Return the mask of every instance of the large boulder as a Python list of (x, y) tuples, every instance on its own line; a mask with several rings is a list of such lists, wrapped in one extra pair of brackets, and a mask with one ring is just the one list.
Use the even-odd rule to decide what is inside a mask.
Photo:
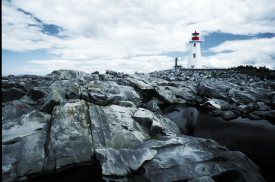
[(19, 118), (20, 117), (24, 114), (27, 114), (31, 112), (31, 111), (35, 109), (31, 106), (23, 102), (17, 100), (6, 102), (4, 104), (4, 107), (2, 107), (2, 124), (4, 124), (10, 122), (11, 119)]
[(132, 107), (123, 107), (115, 105), (103, 107), (104, 106), (98, 106), (93, 104), (89, 104), (89, 113), (91, 122), (91, 126), (93, 142), (95, 149), (105, 149), (109, 148), (118, 149), (126, 149), (145, 141), (146, 139), (150, 137), (148, 133), (145, 128), (132, 118), (132, 116), (136, 110)]
[(52, 114), (52, 118), (51, 129), (49, 135), (49, 141), (46, 147), (48, 151), (47, 157), (45, 161), (45, 171), (55, 170), (60, 171), (66, 168), (76, 165), (82, 165), (93, 164), (94, 162), (93, 158), (94, 154), (94, 150), (91, 129), (91, 123), (89, 118), (89, 114), (88, 107), (86, 102), (82, 100), (62, 100), (58, 106), (55, 106)]
[(51, 90), (47, 97), (45, 102), (43, 106), (42, 106), (40, 110), (44, 110), (48, 112), (51, 112), (56, 105), (60, 103), (58, 102), (63, 99), (65, 99), (65, 90), (62, 88), (54, 85)]
[(90, 97), (93, 99), (93, 103), (95, 101), (99, 102), (100, 101), (105, 101), (109, 103), (110, 104), (114, 104), (118, 105), (120, 100), (121, 101), (129, 101), (133, 102), (136, 106), (139, 106), (141, 102), (141, 98), (133, 88), (129, 86), (125, 86), (119, 85), (115, 82), (109, 81), (103, 81), (99, 84), (95, 84), (91, 83), (86, 85), (90, 93)]
[(51, 116), (48, 114), (35, 111), (24, 115), (18, 120), (3, 125), (2, 131), (2, 181), (8, 182), (9, 181), (14, 181), (22, 177), (43, 172), (44, 162), (46, 153), (45, 152), (45, 146), (47, 138), (47, 132), (49, 128), (49, 124)]
[(199, 177), (207, 176), (211, 179), (216, 180), (225, 179), (231, 181), (265, 181), (259, 172), (259, 168), (243, 154), (237, 151), (236, 152), (228, 151), (225, 147), (221, 146), (213, 140), (189, 137), (179, 137), (164, 141), (151, 140), (135, 146), (132, 149), (136, 150), (146, 148), (157, 149), (157, 155), (151, 160), (143, 164), (140, 170), (146, 178), (153, 182), (168, 181), (187, 181), (194, 180)]
[(178, 127), (175, 123), (168, 119), (164, 117), (157, 113), (152, 113), (152, 112), (148, 110), (143, 108), (139, 108), (134, 114), (132, 117), (140, 124), (146, 128), (146, 129), (150, 134), (163, 133), (168, 136), (172, 136), (173, 137), (177, 134), (181, 133)]
[(170, 86), (157, 86), (155, 89), (159, 97), (164, 103), (168, 103), (170, 104), (174, 103), (178, 103), (178, 101), (175, 95)]
[(34, 106), (38, 104), (38, 101), (33, 100), (31, 97), (32, 96), (25, 95), (18, 100), (22, 102), (23, 102), (29, 105)]
[(152, 100), (147, 103), (146, 102), (145, 108), (152, 111), (152, 112), (156, 112), (160, 114), (162, 114), (162, 113), (159, 107), (158, 106), (157, 102), (153, 99)]
[(80, 99), (81, 87), (76, 81), (77, 80), (60, 80), (53, 82), (49, 88), (53, 88), (51, 87), (56, 86), (60, 87), (65, 90), (65, 98), (68, 99)]
[(13, 87), (14, 88), (7, 89), (3, 89), (2, 87), (2, 101), (7, 102), (7, 101), (18, 100), (23, 96), (27, 94), (27, 92), (22, 89)]
[(80, 89), (80, 99), (83, 100), (87, 101), (88, 102), (92, 102), (92, 100), (90, 96), (90, 94), (88, 89), (86, 89), (86, 87), (81, 86)]
[(229, 110), (231, 108), (230, 104), (229, 104), (223, 100), (219, 99), (204, 99), (203, 102), (203, 106), (208, 109), (213, 110)]
[(45, 88), (37, 87), (33, 87), (28, 93), (27, 95), (31, 97), (31, 99), (37, 101), (39, 99), (48, 95), (48, 89), (46, 90)]
[(90, 80), (91, 79), (91, 75), (88, 73), (82, 72), (84, 71), (68, 70), (56, 70), (54, 71), (50, 74), (48, 75), (58, 75), (57, 79), (53, 79), (56, 80), (54, 81), (59, 80), (59, 76), (61, 80), (77, 80), (78, 82), (82, 82), (84, 83)]
[(33, 134), (42, 129), (44, 125), (50, 121), (51, 115), (34, 110), (28, 114), (26, 114), (22, 115), (19, 119), (13, 121), (2, 125), (3, 129), (2, 130), (2, 144), (7, 145), (15, 143), (20, 141), (25, 137)]
[(246, 87), (246, 89), (242, 91), (240, 90), (236, 90), (235, 95), (233, 98), (235, 98), (239, 103), (248, 104), (251, 102), (256, 103), (254, 102), (261, 101), (262, 101), (268, 97), (268, 90), (263, 88), (256, 88)]
[(227, 85), (223, 82), (201, 82), (198, 84), (197, 91), (198, 95), (204, 97), (220, 99), (226, 99), (229, 91), (230, 90), (230, 86)]
[(170, 87), (170, 88), (174, 93), (177, 98), (186, 99), (184, 100), (192, 101), (196, 98), (196, 94), (192, 91), (193, 90), (187, 87)]

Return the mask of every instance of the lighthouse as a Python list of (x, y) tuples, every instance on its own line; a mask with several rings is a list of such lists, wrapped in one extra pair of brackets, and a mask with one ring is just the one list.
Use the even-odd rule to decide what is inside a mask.
[(198, 33), (195, 30), (195, 33), (192, 33), (192, 39), (188, 42), (190, 43), (190, 47), (188, 59), (187, 68), (202, 68), (201, 59), (201, 52), (200, 45), (201, 41)]

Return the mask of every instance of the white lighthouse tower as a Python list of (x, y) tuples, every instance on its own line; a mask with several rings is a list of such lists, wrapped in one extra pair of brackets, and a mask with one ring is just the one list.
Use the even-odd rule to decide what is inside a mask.
[(201, 50), (200, 45), (201, 41), (199, 36), (198, 35), (200, 34), (195, 31), (195, 33), (192, 33), (192, 38), (190, 42), (189, 40), (190, 46), (189, 55), (188, 59), (187, 68), (202, 68), (201, 57)]

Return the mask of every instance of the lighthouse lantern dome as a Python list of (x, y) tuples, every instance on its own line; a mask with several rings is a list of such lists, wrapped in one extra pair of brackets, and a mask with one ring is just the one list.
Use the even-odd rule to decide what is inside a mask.
[(199, 40), (199, 39), (198, 35), (200, 34), (195, 31), (195, 33), (192, 33), (192, 40)]

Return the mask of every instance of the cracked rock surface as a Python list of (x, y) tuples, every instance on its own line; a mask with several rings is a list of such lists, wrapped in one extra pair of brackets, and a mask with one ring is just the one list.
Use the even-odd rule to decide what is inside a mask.
[[(265, 181), (261, 175), (258, 167), (242, 153), (237, 151), (229, 151), (223, 146), (212, 140), (199, 138), (183, 135), (176, 124), (163, 116), (159, 107), (163, 104), (180, 103), (194, 104), (205, 108), (213, 115), (219, 115), (228, 120), (245, 115), (253, 119), (274, 119), (275, 83), (269, 80), (262, 81), (248, 76), (243, 77), (239, 74), (217, 71), (199, 71), (175, 72), (171, 70), (157, 72), (128, 74), (107, 70), (105, 74), (93, 73), (88, 73), (72, 70), (57, 70), (45, 76), (29, 75), (11, 76), (2, 79), (2, 181), (9, 182), (37, 177), (54, 173), (58, 173), (74, 166), (98, 165), (102, 172), (102, 180), (107, 181), (135, 181), (135, 174), (139, 174), (139, 178), (151, 181), (217, 181), (221, 180), (242, 181)], [(215, 77), (215, 75), (221, 75), (220, 79)]]

